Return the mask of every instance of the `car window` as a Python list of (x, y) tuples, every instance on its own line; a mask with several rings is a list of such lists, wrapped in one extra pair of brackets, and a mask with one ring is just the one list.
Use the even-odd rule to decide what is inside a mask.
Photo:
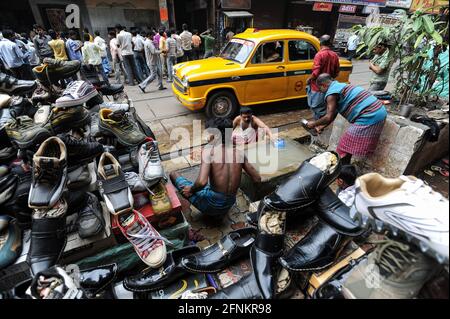
[(253, 42), (241, 39), (236, 38), (231, 40), (227, 45), (223, 51), (220, 56), (226, 59), (241, 63), (245, 62), (252, 52), (255, 45)]
[(310, 43), (304, 40), (291, 40), (293, 41), (289, 41), (289, 60), (292, 61), (302, 61), (313, 60), (315, 55), (317, 51), (314, 46)]
[(284, 61), (284, 49), (283, 51), (284, 43), (281, 41), (270, 42), (264, 43), (259, 46), (252, 59), (252, 64), (256, 64), (277, 63)]

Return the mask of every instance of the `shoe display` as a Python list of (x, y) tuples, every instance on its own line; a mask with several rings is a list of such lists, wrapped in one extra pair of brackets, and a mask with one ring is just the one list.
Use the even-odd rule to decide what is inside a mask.
[(98, 181), (97, 181), (100, 194), (103, 198), (110, 213), (116, 215), (132, 211), (134, 202), (132, 194), (127, 182), (124, 174), (119, 163), (111, 153), (104, 152), (101, 157), (98, 166)]
[(86, 109), (82, 106), (76, 106), (78, 107), (67, 108), (69, 109), (55, 108), (52, 109), (45, 127), (46, 128), (51, 131), (55, 134), (58, 134), (70, 131), (71, 129), (82, 128), (90, 124), (90, 115)]
[(28, 204), (30, 208), (50, 208), (54, 206), (61, 196), (66, 185), (67, 179), (67, 154), (65, 144), (57, 137), (51, 137), (43, 142), (33, 157), (33, 165), (32, 174), (33, 178), (30, 190)]
[(122, 233), (133, 245), (136, 252), (143, 262), (152, 268), (160, 268), (166, 259), (166, 245), (165, 243), (166, 239), (159, 234), (145, 217), (144, 217), (138, 212), (134, 210), (133, 212), (119, 216), (118, 221), (119, 227)]
[(371, 173), (358, 178), (355, 185), (356, 190), (354, 218), (364, 225), (370, 222), (374, 230), (380, 232), (386, 230), (395, 236), (401, 234), (406, 240), (417, 244), (423, 252), (430, 254), (440, 262), (448, 262), (449, 252), (449, 201), (440, 194), (434, 191), (421, 180), (414, 177), (401, 176), (395, 179), (386, 178), (376, 173)]
[(83, 81), (74, 81), (67, 86), (61, 97), (57, 99), (55, 103), (55, 107), (59, 108), (63, 108), (77, 106), (81, 106), (92, 98), (93, 98), (99, 94), (93, 85), (87, 82)]
[(156, 184), (160, 182), (163, 177), (164, 179), (164, 171), (162, 166), (161, 161), (158, 145), (156, 141), (149, 141), (142, 145), (139, 150), (138, 154), (139, 168), (139, 173), (142, 179), (143, 179), (149, 188)]
[(2, 205), (7, 202), (10, 198), (12, 198), (16, 189), (18, 180), (16, 175), (10, 173), (8, 169), (4, 173), (0, 175), (0, 205)]
[(83, 269), (80, 273), (80, 286), (84, 291), (88, 297), (93, 297), (106, 289), (110, 286), (112, 286), (113, 281), (117, 278), (118, 268), (117, 264), (110, 264), (108, 265), (104, 265), (97, 267), (87, 269)]
[(152, 190), (153, 194), (150, 194), (150, 199), (152, 206), (153, 211), (156, 215), (164, 213), (171, 211), (172, 207), (165, 185), (162, 183), (157, 184)]
[(340, 157), (334, 152), (325, 152), (303, 162), (294, 174), (288, 178), (271, 194), (264, 198), (265, 204), (273, 209), (282, 211), (295, 210), (308, 206), (314, 203), (322, 192), (339, 176), (341, 167)]
[(51, 133), (46, 129), (37, 124), (34, 123), (32, 119), (27, 116), (20, 116), (5, 125), (5, 129), (12, 143), (19, 148), (24, 149), (29, 148), (32, 146), (38, 145), (51, 136)]
[(436, 273), (437, 266), (436, 262), (408, 245), (385, 238), (376, 242), (372, 242), (378, 246), (369, 256), (349, 271), (345, 276), (341, 283), (341, 294), (347, 299), (409, 299), (416, 298), (423, 285)]
[(129, 117), (125, 112), (121, 111), (113, 111), (109, 109), (101, 109), (99, 113), (99, 125), (100, 129), (105, 131), (115, 136), (121, 144), (128, 146), (137, 146), (143, 142), (147, 138), (140, 130), (137, 124), (129, 118)]
[(67, 203), (62, 197), (52, 208), (36, 209), (33, 213), (32, 219), (31, 240), (30, 249), (27, 257), (27, 261), (34, 275), (53, 266), (57, 263), (64, 250), (67, 241), (66, 234), (66, 214), (68, 207)]
[(208, 273), (213, 273), (218, 272), (241, 258), (248, 256), (250, 249), (254, 243), (257, 231), (255, 228), (243, 228), (231, 232), (220, 240), (215, 244), (205, 249), (198, 253), (182, 258), (181, 265), (191, 272)]
[(126, 290), (137, 292), (148, 292), (157, 290), (165, 287), (177, 280), (188, 274), (185, 268), (181, 264), (182, 258), (191, 254), (199, 252), (200, 249), (196, 246), (189, 246), (168, 253), (167, 258), (160, 269), (148, 269), (138, 275), (125, 278), (123, 284)]
[(22, 246), (22, 234), (19, 228), (15, 219), (9, 216), (5, 215), (0, 215), (0, 270), (8, 266), (14, 262), (18, 257), (21, 252)]
[(314, 228), (291, 249), (289, 250), (287, 254), (279, 259), (280, 264), (285, 268), (291, 271), (297, 272), (321, 270), (331, 265), (336, 259), (343, 246), (344, 241), (344, 237), (337, 232), (327, 224), (319, 222)]
[(102, 144), (93, 139), (80, 139), (76, 138), (69, 134), (65, 134), (60, 137), (66, 146), (67, 151), (68, 165), (80, 165), (91, 162), (103, 153), (104, 149)]
[(11, 95), (25, 95), (32, 92), (36, 88), (37, 84), (37, 81), (32, 81), (20, 80), (16, 78), (6, 74), (0, 71), (0, 93), (3, 93)]
[(241, 279), (236, 283), (223, 289), (222, 289), (215, 294), (207, 298), (209, 299), (244, 299), (248, 300), (259, 299), (264, 299), (257, 284), (257, 281), (253, 273)]
[(67, 189), (71, 190), (75, 190), (84, 188), (90, 185), (92, 178), (89, 170), (87, 166), (85, 165), (81, 165), (83, 166), (76, 166), (68, 167), (67, 172)]
[(40, 65), (33, 68), (33, 72), (36, 78), (42, 83), (46, 85), (56, 84), (60, 80), (69, 78), (75, 75), (79, 71), (81, 66), (81, 62), (77, 60), (68, 61), (52, 59), (53, 58), (44, 58), (43, 63)]
[(78, 211), (78, 217), (76, 222), (78, 231), (80, 238), (88, 238), (96, 235), (103, 231), (105, 227), (105, 221), (103, 216), (103, 212), (100, 204), (96, 196), (92, 193), (88, 193), (88, 199), (86, 205), (82, 209)]
[(320, 195), (320, 196), (317, 202), (317, 214), (319, 218), (337, 231), (343, 235), (351, 236), (356, 237), (364, 233), (366, 230), (357, 223), (351, 219), (350, 214), (350, 208), (345, 205), (329, 187)]

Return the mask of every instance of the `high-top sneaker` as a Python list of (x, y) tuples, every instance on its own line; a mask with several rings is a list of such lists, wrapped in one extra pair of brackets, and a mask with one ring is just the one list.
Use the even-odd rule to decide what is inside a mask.
[(107, 207), (111, 214), (116, 215), (123, 213), (130, 212), (133, 208), (134, 203), (132, 193), (126, 180), (126, 178), (121, 168), (119, 163), (111, 153), (104, 152), (101, 157), (98, 166), (98, 185), (99, 191), (105, 202)]
[(68, 157), (68, 161), (69, 165), (79, 165), (90, 162), (94, 159), (99, 156), (103, 153), (104, 148), (102, 144), (92, 139), (78, 139), (74, 137), (70, 134), (65, 134), (61, 136), (61, 140), (65, 143), (67, 150)]
[(78, 106), (82, 105), (88, 101), (92, 98), (96, 97), (98, 94), (97, 90), (95, 89), (93, 85), (85, 81), (74, 81), (68, 85), (62, 96), (55, 101), (55, 106), (59, 108), (66, 107)]
[(164, 171), (161, 162), (157, 141), (149, 141), (141, 146), (138, 153), (139, 169), (139, 173), (141, 177), (148, 187), (151, 187), (156, 184), (159, 183), (164, 176)]
[(36, 81), (30, 81), (20, 80), (14, 77), (8, 75), (0, 71), (0, 93), (4, 93), (12, 95), (25, 95), (31, 92), (35, 89), (37, 85)]
[(122, 144), (129, 146), (136, 146), (143, 142), (147, 138), (140, 130), (138, 126), (129, 116), (126, 112), (122, 111), (113, 111), (109, 109), (100, 109), (99, 116), (100, 120), (99, 125), (101, 129), (117, 137), (118, 141)]
[(52, 135), (47, 129), (42, 127), (39, 125), (34, 123), (32, 119), (27, 116), (21, 116), (17, 118), (12, 120), (8, 123), (5, 126), (6, 131), (12, 143), (16, 145), (18, 148), (25, 149), (35, 145), (39, 144), (46, 139)]
[(49, 58), (45, 58), (42, 64), (33, 68), (33, 72), (36, 78), (42, 83), (46, 85), (52, 84), (56, 84), (57, 81), (71, 77), (77, 73), (80, 70), (81, 62), (76, 60), (70, 61), (66, 61)]
[(51, 137), (41, 144), (38, 150), (33, 157), (33, 179), (30, 191), (28, 203), (29, 207), (34, 208), (48, 208), (53, 207), (60, 198), (66, 185), (67, 177), (67, 154), (65, 144), (57, 137)]
[(136, 252), (143, 262), (152, 268), (157, 268), (163, 265), (166, 259), (166, 251), (165, 238), (160, 235), (153, 227), (148, 220), (135, 210), (131, 213), (118, 217), (119, 227), (124, 235), (133, 245)]

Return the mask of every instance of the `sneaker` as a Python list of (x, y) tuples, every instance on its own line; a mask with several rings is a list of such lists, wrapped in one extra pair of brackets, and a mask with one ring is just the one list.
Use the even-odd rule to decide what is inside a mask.
[(68, 168), (67, 179), (67, 188), (70, 190), (75, 190), (89, 186), (92, 180), (90, 172), (86, 164), (81, 166), (73, 166)]
[(411, 299), (416, 297), (424, 284), (430, 279), (436, 268), (436, 263), (431, 259), (417, 251), (412, 249), (409, 245), (387, 239), (376, 242), (377, 248), (370, 255), (351, 270), (342, 283), (341, 292), (346, 299)]
[(351, 211), (352, 218), (357, 219), (363, 226), (370, 222), (376, 232), (386, 230), (395, 236), (400, 233), (408, 241), (419, 245), (422, 251), (431, 254), (440, 262), (448, 261), (449, 253), (449, 201), (440, 194), (434, 191), (421, 180), (414, 177), (408, 177), (404, 176), (394, 179), (385, 178), (377, 173), (371, 173), (358, 178), (355, 185), (356, 189), (355, 205)]
[(132, 172), (125, 172), (125, 177), (128, 184), (132, 192), (142, 192), (147, 191), (147, 188), (140, 177), (137, 173), (130, 171)]
[(15, 118), (25, 115), (31, 117), (29, 118), (33, 118), (36, 112), (36, 109), (29, 100), (30, 99), (19, 96), (14, 96), (11, 100), (9, 107), (11, 115)]
[(73, 107), (65, 109), (57, 108), (53, 108), (50, 115), (48, 120), (45, 126), (48, 130), (51, 130), (54, 134), (58, 134), (72, 130), (70, 129), (82, 128), (87, 125), (89, 125), (90, 119), (90, 115), (88, 111), (82, 106)]
[(122, 111), (118, 111), (114, 112), (109, 109), (101, 109), (99, 113), (99, 119), (100, 117), (99, 125), (101, 129), (117, 137), (118, 141), (122, 144), (129, 146), (134, 146), (138, 145), (144, 141), (146, 137), (140, 130), (136, 123), (132, 120), (129, 117), (126, 113)]
[(3, 93), (11, 95), (25, 95), (31, 92), (35, 89), (37, 85), (37, 81), (30, 81), (20, 80), (14, 77), (8, 75), (0, 71), (0, 93)]
[(100, 194), (103, 198), (110, 213), (116, 215), (123, 213), (130, 212), (133, 208), (134, 203), (132, 194), (127, 182), (124, 174), (119, 163), (111, 153), (104, 152), (101, 157), (98, 166), (98, 181), (97, 181)]
[(22, 247), (22, 235), (20, 230), (15, 219), (7, 215), (1, 215), (0, 218), (0, 270), (8, 266), (14, 262), (18, 257), (21, 251)]
[(99, 115), (98, 113), (91, 113), (91, 122), (89, 128), (89, 135), (94, 138), (101, 137), (102, 135), (102, 133), (100, 129), (99, 122), (100, 122)]
[(51, 106), (49, 105), (40, 105), (38, 109), (34, 115), (34, 123), (39, 124), (43, 124), (47, 123), (48, 120), (51, 112)]
[(17, 186), (17, 184), (18, 180), (16, 175), (9, 172), (7, 168), (6, 172), (1, 175), (0, 176), (0, 205), (2, 205), (12, 198), (13, 195)]
[(79, 165), (91, 162), (92, 161), (103, 153), (104, 148), (102, 144), (92, 139), (78, 139), (74, 137), (70, 134), (66, 134), (61, 136), (61, 140), (65, 143), (67, 149), (68, 163), (70, 165)]
[(82, 105), (88, 101), (99, 94), (92, 84), (84, 81), (74, 81), (68, 85), (62, 96), (55, 101), (55, 106), (59, 108), (66, 107), (78, 106)]
[(120, 216), (118, 224), (122, 233), (133, 245), (136, 252), (143, 262), (152, 268), (160, 268), (165, 262), (167, 253), (166, 251), (165, 238), (160, 235), (153, 227), (148, 220), (147, 220), (137, 211), (133, 210), (133, 212), (127, 216)]
[(103, 231), (105, 227), (105, 221), (103, 217), (102, 209), (98, 199), (94, 194), (88, 192), (88, 198), (87, 203), (78, 213), (77, 225), (78, 233), (80, 238), (88, 238), (96, 235)]
[(172, 209), (172, 206), (168, 195), (165, 187), (163, 183), (160, 183), (152, 189), (153, 194), (150, 194), (150, 198), (153, 210), (156, 215), (168, 212)]
[(151, 141), (142, 145), (138, 153), (139, 173), (141, 177), (149, 188), (154, 185), (161, 181), (164, 176), (164, 171), (161, 163), (159, 150), (158, 145), (156, 141)]
[(44, 58), (43, 63), (32, 70), (35, 76), (41, 83), (47, 84), (56, 84), (57, 81), (71, 77), (79, 71), (81, 66), (81, 62), (77, 60), (68, 61), (58, 60), (50, 58)]
[(109, 102), (105, 102), (99, 105), (101, 109), (105, 108), (109, 109), (113, 111), (123, 111), (128, 112), (130, 109), (130, 105), (127, 103), (121, 103)]
[(29, 195), (28, 204), (30, 208), (48, 208), (53, 207), (60, 198), (66, 185), (67, 177), (67, 152), (64, 143), (57, 137), (51, 137), (41, 144), (38, 150), (33, 157), (33, 167), (32, 171), (33, 177)]
[(37, 87), (34, 91), (31, 98), (33, 105), (36, 105), (40, 103), (45, 104), (46, 104), (50, 103), (53, 96), (52, 95), (46, 87), (39, 83)]
[(17, 118), (12, 120), (4, 126), (10, 139), (13, 144), (17, 145), (18, 148), (25, 149), (35, 145), (39, 144), (51, 136), (51, 133), (47, 129), (42, 127), (39, 125), (34, 123), (32, 119), (27, 116), (21, 116)]

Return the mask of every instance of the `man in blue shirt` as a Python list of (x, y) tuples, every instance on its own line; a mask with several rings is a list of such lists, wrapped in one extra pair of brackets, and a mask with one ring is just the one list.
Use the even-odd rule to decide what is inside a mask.
[(383, 104), (374, 96), (368, 91), (360, 87), (336, 81), (328, 74), (324, 73), (319, 76), (316, 81), (320, 91), (325, 94), (325, 100), (327, 107), (327, 113), (322, 117), (314, 121), (308, 121), (307, 126), (312, 129), (321, 130), (333, 122), (339, 112), (351, 124), (347, 130), (340, 138), (336, 151), (342, 159), (343, 164), (350, 164), (352, 156), (366, 157), (372, 154), (376, 148), (387, 116), (387, 112)]
[(75, 31), (71, 30), (69, 33), (69, 38), (66, 42), (66, 47), (68, 55), (70, 60), (77, 60), (81, 62), (82, 60), (81, 48), (82, 46), (81, 42), (77, 40), (77, 34)]
[(0, 40), (0, 58), (4, 66), (12, 73), (14, 77), (25, 80), (30, 78), (30, 72), (28, 69), (29, 65), (24, 62), (28, 55), (23, 52), (20, 48), (15, 41), (15, 35), (13, 31), (8, 29), (2, 31), (3, 39)]

